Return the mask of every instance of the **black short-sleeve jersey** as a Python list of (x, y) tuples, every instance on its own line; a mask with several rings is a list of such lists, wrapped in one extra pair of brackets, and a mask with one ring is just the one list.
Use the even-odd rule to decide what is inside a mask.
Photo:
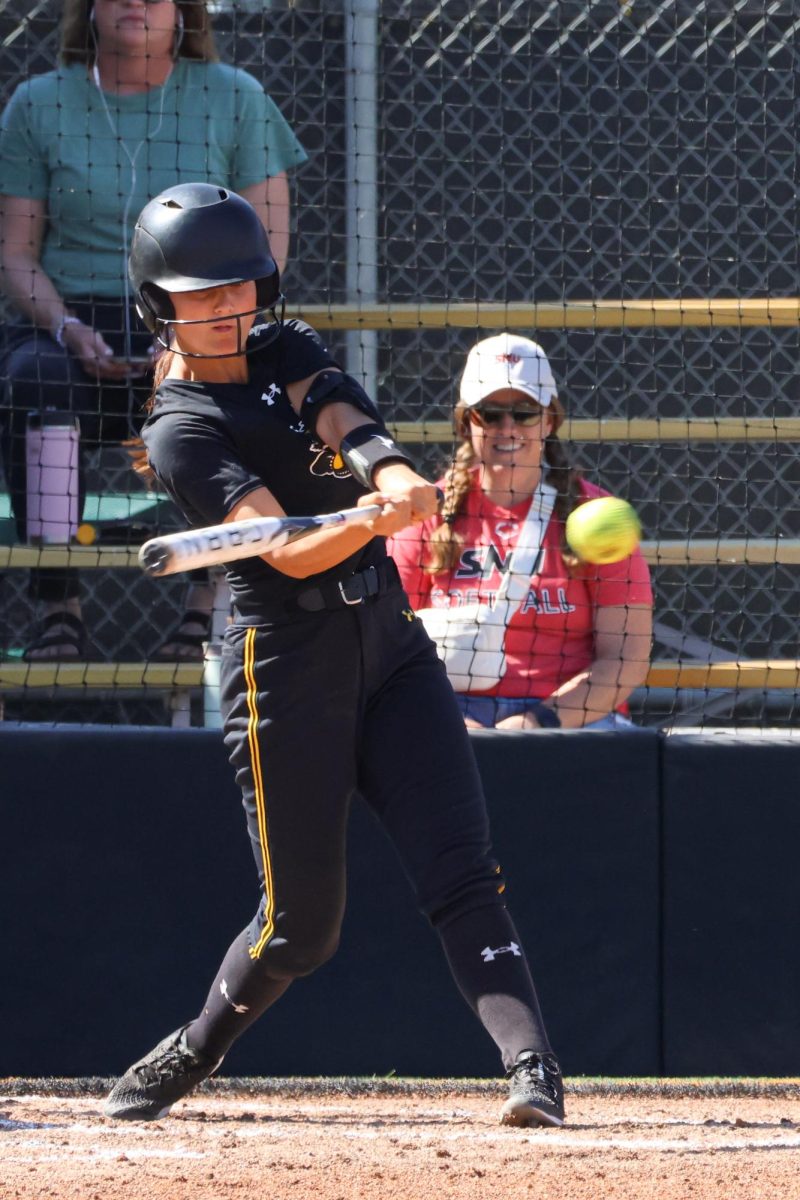
[[(308, 430), (289, 402), (285, 386), (337, 364), (315, 331), (300, 321), (286, 321), (278, 335), (259, 348), (260, 328), (253, 329), (248, 342), (249, 382), (224, 384), (167, 379), (158, 387), (155, 404), (142, 432), (151, 466), (163, 486), (194, 528), (221, 523), (239, 501), (259, 486), (266, 486), (289, 515), (314, 515), (353, 506), (365, 490), (348, 472), (342, 460)], [(386, 557), (384, 539), (374, 537), (364, 548), (331, 570), (302, 580), (291, 579), (257, 557), (228, 564), (227, 573), (236, 610), (247, 620), (273, 620), (291, 609), (291, 599), (300, 591), (328, 579), (340, 579)], [(376, 408), (364, 409), (371, 419), (380, 420)]]

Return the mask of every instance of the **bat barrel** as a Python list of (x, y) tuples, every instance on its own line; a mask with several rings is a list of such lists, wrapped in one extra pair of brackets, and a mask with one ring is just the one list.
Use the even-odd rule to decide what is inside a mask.
[(163, 543), (162, 539), (156, 538), (148, 541), (141, 546), (138, 555), (139, 564), (145, 573), (152, 576), (160, 576), (166, 573), (172, 557), (169, 547)]
[(319, 529), (345, 524), (362, 524), (379, 515), (380, 507), (375, 505), (315, 516), (246, 518), (241, 521), (165, 535), (150, 540), (141, 547), (138, 556), (141, 567), (147, 574), (157, 577), (204, 566), (222, 564), (262, 554), (308, 535)]

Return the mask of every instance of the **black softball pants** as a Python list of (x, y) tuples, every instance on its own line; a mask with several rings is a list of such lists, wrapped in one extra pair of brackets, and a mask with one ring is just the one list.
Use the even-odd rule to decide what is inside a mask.
[(485, 801), (473, 753), (450, 686), (432, 645), (399, 586), (366, 602), (303, 617), (284, 625), (229, 629), (223, 649), (221, 690), (226, 743), (241, 791), (263, 895), (256, 917), (229, 948), (200, 1017), (189, 1028), (189, 1043), (206, 1053), (221, 1056), (239, 1034), (284, 992), (293, 978), (310, 973), (336, 951), (344, 909), (346, 828), (350, 801), (357, 790), (376, 815), (397, 849), (420, 906), (437, 930), (458, 986), (498, 1045), (507, 1067), (522, 1049), (549, 1049), (526, 960), (503, 899), (505, 884), (491, 851)]

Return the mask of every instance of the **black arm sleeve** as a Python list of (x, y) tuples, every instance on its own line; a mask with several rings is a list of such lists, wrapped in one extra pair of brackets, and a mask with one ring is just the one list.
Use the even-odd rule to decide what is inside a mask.
[(281, 351), (282, 355), (281, 368), (284, 381), (290, 384), (315, 374), (317, 378), (312, 383), (301, 405), (300, 415), (307, 429), (316, 435), (316, 424), (319, 414), (328, 404), (345, 402), (366, 415), (371, 422), (382, 423), (376, 406), (355, 378), (343, 371), (315, 330), (301, 321), (294, 320), (285, 324), (282, 336)]
[(312, 383), (301, 405), (300, 416), (306, 426), (316, 434), (316, 425), (320, 412), (328, 405), (341, 402), (347, 403), (366, 415), (372, 423), (383, 426), (376, 407), (364, 390), (353, 377), (336, 369), (330, 369), (322, 372)]

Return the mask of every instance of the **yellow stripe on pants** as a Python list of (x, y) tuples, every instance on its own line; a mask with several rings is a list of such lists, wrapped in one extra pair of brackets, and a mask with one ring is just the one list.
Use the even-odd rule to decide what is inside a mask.
[(250, 628), (246, 632), (244, 654), (244, 670), (248, 711), (248, 739), (263, 867), (266, 904), (264, 925), (257, 943), (249, 951), (251, 958), (258, 960), (274, 932), (274, 890), (268, 838), (268, 830), (258, 734), (257, 690), (254, 670), (256, 629)]

